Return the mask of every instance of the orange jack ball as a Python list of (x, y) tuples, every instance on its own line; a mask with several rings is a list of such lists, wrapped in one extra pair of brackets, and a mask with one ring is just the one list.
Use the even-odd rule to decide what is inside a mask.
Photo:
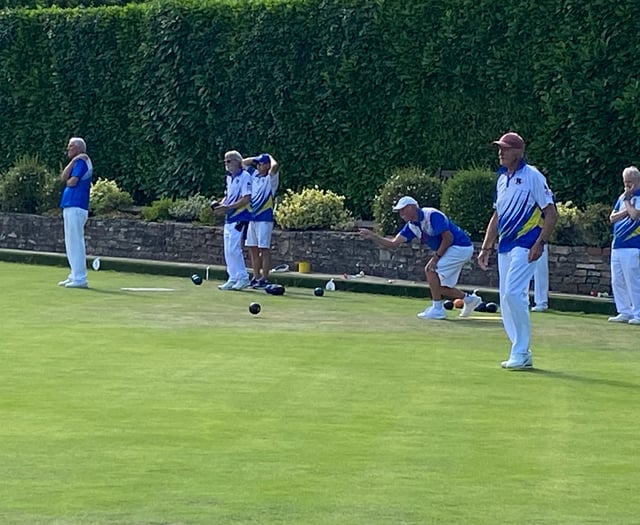
[(459, 309), (463, 308), (464, 304), (464, 300), (460, 298), (454, 300), (454, 307), (458, 309)]

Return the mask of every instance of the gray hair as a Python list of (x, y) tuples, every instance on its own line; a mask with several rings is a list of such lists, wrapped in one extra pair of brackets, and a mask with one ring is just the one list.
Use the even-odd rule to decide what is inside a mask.
[(622, 173), (623, 177), (625, 176), (629, 176), (633, 178), (634, 180), (639, 181), (640, 179), (640, 171), (637, 167), (633, 166), (628, 166), (630, 167), (625, 168)]
[(231, 150), (226, 152), (224, 156), (226, 161), (227, 160), (235, 160), (239, 162), (242, 162), (243, 158), (241, 154), (237, 151), (235, 150)]
[(86, 153), (86, 144), (83, 138), (77, 137), (73, 137), (69, 139), (69, 143), (73, 145), (78, 147), (82, 153)]

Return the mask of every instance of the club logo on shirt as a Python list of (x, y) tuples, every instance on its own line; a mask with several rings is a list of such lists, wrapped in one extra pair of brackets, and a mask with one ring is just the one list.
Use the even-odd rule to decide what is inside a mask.
[(520, 178), (516, 178), (515, 183), (518, 185), (522, 184), (522, 179)]

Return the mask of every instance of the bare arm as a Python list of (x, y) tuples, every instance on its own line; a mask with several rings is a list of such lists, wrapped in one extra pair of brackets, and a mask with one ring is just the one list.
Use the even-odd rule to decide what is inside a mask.
[(434, 253), (430, 260), (427, 262), (426, 269), (430, 271), (436, 271), (437, 264), (440, 258), (442, 258), (446, 252), (453, 242), (453, 234), (448, 229), (442, 233), (442, 240), (438, 248)]
[(76, 156), (66, 165), (61, 174), (61, 181), (65, 183), (67, 187), (72, 187), (76, 186), (78, 182), (78, 178), (71, 176), (72, 171), (74, 165), (77, 160), (81, 159), (86, 161), (89, 156), (83, 153)]
[(398, 233), (393, 239), (389, 238), (383, 237), (377, 234), (371, 230), (364, 228), (358, 230), (362, 238), (371, 240), (381, 247), (388, 249), (395, 249), (406, 242), (407, 240), (405, 237)]
[(226, 195), (223, 199), (220, 204), (213, 209), (214, 213), (220, 214), (232, 209), (237, 209), (244, 206), (250, 202), (251, 196), (252, 195), (248, 194), (243, 196), (238, 200), (231, 204), (226, 204)]
[(484, 239), (482, 243), (482, 246), (477, 258), (480, 268), (487, 271), (488, 265), (489, 257), (497, 238), (498, 226), (498, 216), (495, 210), (488, 224)]
[(279, 165), (277, 161), (274, 157), (269, 154), (270, 162), (270, 167), (269, 174), (272, 175), (278, 173), (279, 173)]
[(540, 235), (530, 250), (528, 260), (532, 262), (540, 258), (544, 250), (544, 245), (548, 242), (557, 221), (557, 212), (555, 206), (552, 204), (548, 204), (542, 211), (544, 215), (544, 223)]
[(635, 221), (639, 219), (640, 217), (640, 210), (637, 209), (632, 203), (630, 199), (625, 199), (624, 202), (625, 209), (631, 219), (631, 220)]
[(627, 210), (625, 205), (625, 208), (622, 209), (616, 212), (612, 211), (609, 217), (610, 223), (613, 224), (629, 216), (629, 214)]

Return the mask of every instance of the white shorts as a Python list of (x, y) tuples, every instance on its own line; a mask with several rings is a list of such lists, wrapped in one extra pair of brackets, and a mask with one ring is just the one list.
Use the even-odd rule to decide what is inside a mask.
[(464, 265), (471, 260), (474, 250), (474, 246), (450, 246), (446, 251), (443, 257), (437, 261), (436, 271), (440, 279), (441, 285), (446, 287), (453, 288), (457, 285), (460, 273)]
[(271, 239), (274, 223), (270, 221), (251, 221), (248, 226), (247, 235), (245, 246), (250, 247), (257, 247), (265, 249), (269, 249), (271, 244)]

